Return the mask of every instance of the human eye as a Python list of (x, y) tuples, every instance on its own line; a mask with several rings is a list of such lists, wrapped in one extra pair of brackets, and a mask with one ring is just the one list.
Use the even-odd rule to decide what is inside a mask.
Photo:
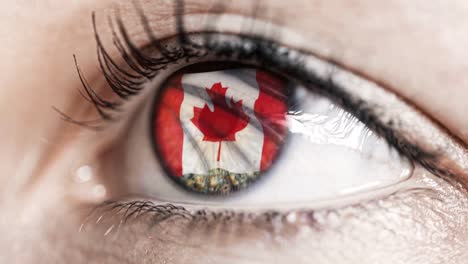
[[(216, 204), (221, 203), (227, 207), (231, 204), (249, 206), (294, 205), (338, 198), (342, 196), (387, 187), (409, 178), (413, 169), (410, 161), (403, 157), (382, 138), (376, 135), (354, 116), (322, 95), (284, 79), (279, 79), (277, 74), (242, 65), (231, 65), (222, 70), (218, 62), (205, 62), (201, 64), (193, 64), (170, 76), (161, 86), (152, 105), (150, 132), (157, 158), (154, 163), (154, 155), (138, 164), (146, 164), (143, 170), (130, 168), (142, 177), (128, 184), (137, 188), (138, 192), (150, 192), (153, 197), (159, 197), (165, 200), (187, 203), (195, 202)], [(152, 147), (151, 140), (141, 140), (136, 149), (129, 148), (129, 153), (138, 153), (142, 145)], [(147, 117), (135, 127), (135, 131), (148, 131)], [(144, 186), (138, 181), (145, 181)]]
[[(313, 54), (284, 45), (279, 41), (247, 32), (240, 34), (211, 29), (193, 32), (184, 29), (184, 21), (178, 21), (179, 32), (174, 36), (159, 40), (154, 36), (145, 15), (141, 13), (142, 27), (146, 32), (147, 45), (141, 47), (130, 38), (123, 21), (118, 17), (113, 23), (113, 41), (123, 60), (118, 64), (108, 53), (108, 47), (98, 34), (98, 55), (104, 78), (112, 91), (108, 99), (101, 97), (89, 84), (82, 69), (78, 67), (84, 90), (83, 94), (93, 105), (105, 122), (80, 122), (100, 130), (95, 134), (106, 139), (95, 161), (98, 174), (111, 184), (106, 184), (106, 197), (114, 202), (105, 203), (97, 217), (107, 216), (112, 223), (115, 215), (106, 213), (109, 208), (129, 218), (140, 215), (148, 216), (149, 221), (182, 218), (185, 222), (176, 224), (185, 227), (213, 212), (235, 212), (228, 217), (239, 219), (244, 212), (271, 220), (267, 215), (279, 215), (280, 221), (290, 221), (292, 215), (310, 216), (312, 211), (322, 225), (330, 223), (329, 213), (334, 209), (339, 214), (348, 207), (356, 208), (367, 202), (400, 198), (396, 194), (417, 192), (428, 188), (437, 180), (448, 179), (463, 172), (463, 168), (454, 166), (453, 158), (464, 154), (462, 146), (448, 140), (440, 130), (400, 98), (376, 83)], [(440, 145), (450, 146), (449, 154)], [(428, 141), (436, 137), (440, 140), (432, 144)], [(426, 131), (412, 131), (422, 127)]]
[[(223, 34), (207, 33), (202, 37), (180, 32), (188, 43), (177, 42), (166, 48), (164, 52), (187, 52), (179, 56), (188, 60), (177, 64), (177, 68), (164, 71), (166, 78), (151, 77), (144, 89), (152, 90), (154, 99), (145, 101), (148, 106), (143, 109), (129, 128), (127, 143), (123, 142), (122, 162), (125, 166), (124, 175), (134, 175), (129, 179), (123, 176), (130, 192), (144, 194), (159, 200), (181, 203), (222, 204), (229, 210), (229, 205), (270, 207), (274, 204), (294, 206), (330, 200), (374, 190), (386, 189), (411, 177), (413, 167), (411, 161), (400, 153), (382, 137), (375, 133), (354, 115), (335, 102), (325, 93), (339, 90), (337, 84), (316, 73), (331, 66), (323, 63), (306, 70), (314, 73), (314, 82), (301, 84), (301, 77), (285, 76), (281, 70), (275, 67), (279, 62), (266, 63), (260, 61), (261, 57), (277, 56), (285, 63), (295, 62), (304, 72), (308, 59), (303, 55), (289, 50), (266, 40)], [(132, 57), (139, 50), (125, 58), (127, 63), (135, 63), (131, 68), (146, 70), (148, 75), (155, 74), (151, 65), (146, 65), (147, 69), (138, 63), (152, 62), (162, 68), (169, 66), (164, 55), (144, 55), (141, 51), (142, 58)], [(130, 90), (128, 76), (115, 74), (110, 67), (104, 72), (116, 91)], [(272, 55), (260, 54), (260, 46), (267, 51)], [(132, 47), (131, 40), (127, 39), (126, 48)], [(248, 51), (242, 50), (241, 45), (247, 45)], [(107, 65), (103, 55), (102, 66)], [(338, 75), (337, 68), (333, 74)]]

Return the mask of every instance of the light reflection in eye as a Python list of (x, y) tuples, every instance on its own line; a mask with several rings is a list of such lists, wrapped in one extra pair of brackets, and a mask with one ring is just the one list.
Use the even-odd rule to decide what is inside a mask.
[[(375, 134), (351, 114), (324, 97), (316, 94), (305, 88), (264, 71), (252, 68), (233, 68), (213, 71), (181, 72), (172, 75), (159, 92), (155, 105), (153, 122), (154, 130), (153, 138), (158, 156), (169, 177), (189, 193), (224, 194), (254, 186), (249, 192), (244, 192), (232, 199), (235, 203), (271, 203), (300, 202), (333, 198), (354, 193), (382, 188), (399, 182), (411, 176), (412, 164), (400, 155), (381, 138)], [(180, 200), (182, 190), (172, 187), (163, 198), (170, 200)], [(254, 184), (258, 179), (262, 179), (261, 183)]]

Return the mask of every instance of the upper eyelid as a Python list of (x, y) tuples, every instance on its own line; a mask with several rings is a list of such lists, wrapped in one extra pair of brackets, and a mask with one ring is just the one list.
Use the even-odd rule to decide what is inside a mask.
[[(402, 120), (399, 116), (394, 116), (390, 118), (387, 115), (387, 122), (381, 122), (381, 128), (388, 128), (392, 131), (396, 131), (398, 135), (397, 137), (406, 141), (402, 144), (408, 146), (413, 145), (413, 150), (421, 150), (420, 153), (413, 153), (416, 155), (425, 154), (422, 158), (422, 163), (431, 170), (440, 175), (461, 176), (463, 184), (468, 184), (468, 159), (467, 150), (460, 143), (453, 139), (445, 132), (412, 107), (398, 98), (392, 93), (382, 88), (381, 85), (377, 85), (366, 75), (366, 81), (372, 85), (378, 92), (381, 96), (385, 93), (390, 97), (394, 96), (392, 104), (388, 104), (382, 107), (382, 101), (378, 102), (371, 102), (376, 98), (368, 97), (364, 100), (361, 95), (366, 93), (355, 91), (344, 86), (343, 90), (356, 100), (367, 103), (366, 108), (370, 105), (375, 105), (380, 106), (380, 109), (374, 109), (376, 113), (379, 111), (388, 112), (391, 108), (402, 107), (409, 111), (413, 111), (413, 118), (415, 115), (419, 125), (413, 126), (420, 128), (429, 128), (432, 134), (420, 130), (414, 129), (410, 132), (404, 129), (412, 126), (408, 120)], [(314, 55), (315, 59), (321, 57), (301, 49), (296, 51), (310, 56)], [(337, 65), (336, 61), (332, 63), (326, 61), (326, 58), (320, 58), (330, 65)], [(428, 144), (432, 141), (436, 141), (438, 144)], [(412, 144), (409, 142), (419, 141)], [(400, 123), (399, 127), (394, 125)], [(333, 78), (334, 74), (329, 76)], [(376, 114), (373, 118), (378, 117)]]

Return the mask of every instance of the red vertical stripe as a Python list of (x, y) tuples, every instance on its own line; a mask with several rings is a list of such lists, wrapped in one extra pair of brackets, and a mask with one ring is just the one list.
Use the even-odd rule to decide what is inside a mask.
[(166, 163), (167, 168), (171, 172), (173, 176), (178, 177), (182, 176), (182, 163), (183, 137), (184, 133), (179, 118), (180, 110), (184, 97), (184, 91), (181, 83), (182, 75), (177, 75), (168, 80), (164, 87), (159, 99), (160, 101), (156, 103), (154, 126), (154, 133), (155, 141), (159, 154)]
[(285, 81), (270, 74), (262, 71), (257, 70), (256, 77), (260, 92), (257, 101), (255, 102), (254, 109), (256, 116), (262, 125), (264, 133), (264, 140), (260, 165), (260, 172), (268, 169), (272, 164), (284, 142), (287, 133), (286, 114), (288, 110), (287, 102), (286, 83)]

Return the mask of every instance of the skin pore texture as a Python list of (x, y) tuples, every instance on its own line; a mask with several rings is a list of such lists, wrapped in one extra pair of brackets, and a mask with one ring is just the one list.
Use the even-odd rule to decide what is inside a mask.
[[(468, 3), (464, 1), (410, 1), (400, 0), (380, 1), (362, 0), (358, 1), (274, 0), (260, 2), (257, 14), (251, 0), (237, 1), (223, 6), (224, 12), (244, 16), (250, 16), (279, 25), (295, 37), (284, 39), (285, 44), (307, 50), (326, 60), (333, 61), (378, 82), (426, 115), (437, 126), (463, 149), (456, 174), (447, 181), (416, 165), (412, 181), (423, 188), (399, 192), (393, 195), (337, 208), (321, 208), (313, 212), (306, 210), (278, 216), (251, 212), (247, 216), (207, 213), (207, 217), (172, 217), (166, 221), (154, 221), (174, 208), (165, 208), (125, 221), (129, 207), (124, 204), (110, 210), (104, 206), (90, 212), (97, 205), (125, 191), (122, 181), (110, 180), (110, 175), (122, 168), (102, 161), (118, 157), (119, 153), (113, 145), (128, 134), (122, 128), (94, 133), (63, 121), (52, 106), (88, 120), (96, 117), (77, 91), (81, 86), (72, 57), (75, 53), (90, 82), (102, 87), (96, 54), (96, 45), (91, 25), (91, 13), (95, 11), (103, 36), (110, 37), (105, 15), (117, 4), (123, 19), (137, 43), (142, 44), (144, 34), (131, 1), (71, 1), (44, 0), (5, 2), (0, 4), (0, 145), (0, 263), (465, 263), (468, 258), (468, 196), (463, 183), (467, 183), (466, 147), (468, 143), (468, 63), (466, 59), (468, 43)], [(162, 36), (174, 35), (174, 1), (154, 0), (141, 2), (153, 28)], [(211, 11), (217, 1), (187, 0), (186, 13), (201, 14)], [(90, 165), (94, 172), (93, 177), (84, 184), (76, 184), (76, 170), (84, 164)]]

